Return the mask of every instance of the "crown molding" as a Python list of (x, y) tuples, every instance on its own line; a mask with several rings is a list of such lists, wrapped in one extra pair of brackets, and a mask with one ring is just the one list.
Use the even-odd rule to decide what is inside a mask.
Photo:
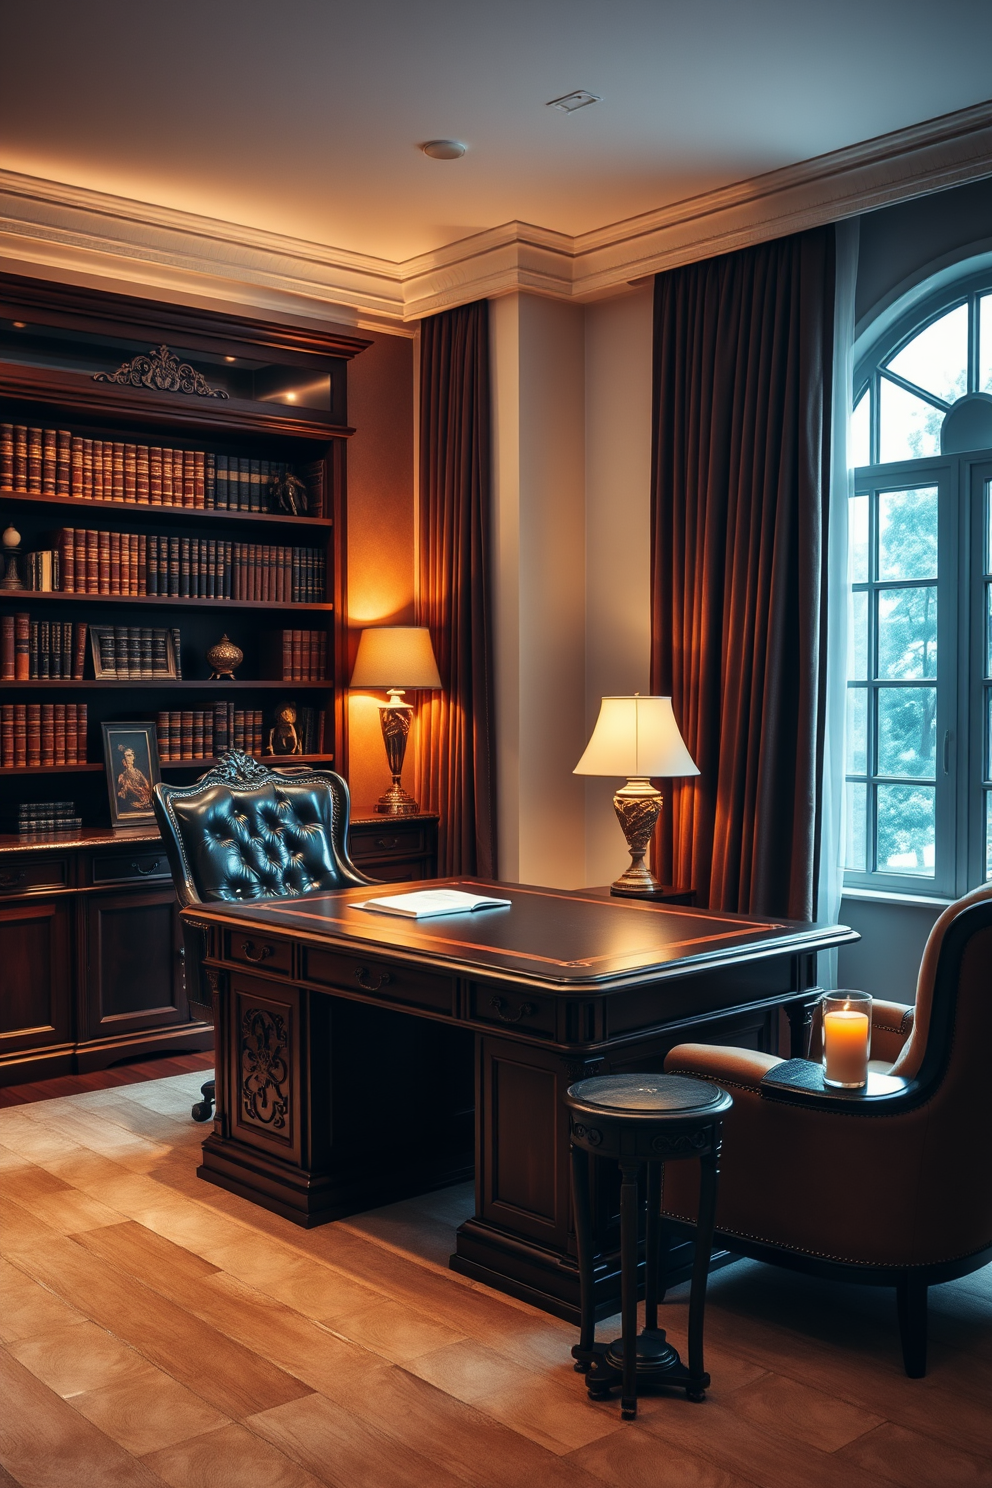
[(66, 184), (0, 170), (0, 254), (22, 266), (136, 291), (166, 291), (170, 297), (227, 302), (278, 313), (403, 332), (425, 315), (469, 301), (522, 291), (581, 302), (619, 293), (635, 280), (671, 267), (850, 216), (992, 174), (992, 102), (987, 102), (725, 187), (575, 237), (521, 222), (510, 222), (399, 263)]

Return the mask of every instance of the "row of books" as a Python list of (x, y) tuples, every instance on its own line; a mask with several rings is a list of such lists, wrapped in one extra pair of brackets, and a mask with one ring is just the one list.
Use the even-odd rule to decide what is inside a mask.
[[(242, 750), (258, 758), (269, 751), (270, 731), (265, 728), (263, 710), (239, 708), (227, 701), (219, 701), (209, 709), (159, 711), (156, 715), (156, 731), (160, 759), (165, 763), (213, 758), (230, 749)], [(293, 708), (297, 716), (295, 727), (301, 743), (301, 753), (324, 753), (324, 715), (322, 710), (311, 708)]]
[(65, 527), (57, 536), (56, 549), (58, 560), (53, 587), (66, 593), (250, 600), (278, 603), (323, 603), (326, 587), (326, 557), (316, 548), (207, 539), (150, 536)]
[(71, 703), (41, 703), (37, 704), (0, 704), (0, 768), (86, 764), (87, 705)]
[(325, 680), (327, 673), (327, 636), (324, 631), (314, 630), (284, 629), (281, 633), (281, 676), (283, 681), (298, 681), (309, 682)]
[[(292, 469), (286, 462), (83, 437), (69, 431), (2, 423), (0, 427), (0, 487), (27, 493), (147, 505), (260, 512), (269, 510), (269, 491)], [(315, 461), (293, 471), (307, 486), (309, 516), (323, 516), (323, 462)]]
[(143, 680), (181, 679), (180, 628), (117, 626), (94, 627), (94, 669), (100, 679), (122, 681)]
[(0, 615), (0, 681), (44, 679), (83, 679), (87, 634), (87, 625), (79, 622), (32, 621), (27, 612)]
[(37, 802), (21, 803), (17, 809), (16, 828), (19, 835), (28, 839), (52, 837), (67, 833), (77, 833), (82, 827), (82, 818), (78, 815), (75, 802), (71, 801)]

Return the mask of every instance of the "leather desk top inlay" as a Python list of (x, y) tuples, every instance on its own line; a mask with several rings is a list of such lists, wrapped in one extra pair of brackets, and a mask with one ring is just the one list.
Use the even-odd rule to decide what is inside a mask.
[(837, 928), (686, 908), (582, 898), (581, 894), (455, 877), (431, 883), (474, 891), (495, 891), (512, 901), (510, 907), (419, 921), (348, 908), (349, 904), (386, 895), (395, 885), (318, 894), (261, 903), (232, 903), (198, 906), (197, 918), (235, 918), (274, 933), (294, 932), (311, 942), (350, 948), (374, 946), (406, 956), (457, 963), (471, 972), (510, 973), (568, 988), (685, 971), (687, 961), (705, 965), (731, 957), (737, 961), (754, 953), (787, 952), (794, 941), (803, 950), (815, 949), (820, 934), (826, 944), (837, 944)]

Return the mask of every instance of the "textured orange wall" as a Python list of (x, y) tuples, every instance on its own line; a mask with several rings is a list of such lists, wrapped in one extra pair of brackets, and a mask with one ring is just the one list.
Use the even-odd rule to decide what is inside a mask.
[[(361, 628), (377, 624), (412, 624), (414, 620), (414, 342), (408, 338), (360, 332), (375, 339), (349, 366), (349, 421), (357, 430), (348, 445), (348, 616), (350, 655), (353, 662)], [(367, 814), (390, 782), (376, 704), (385, 695), (356, 693), (349, 696), (349, 778), (355, 815)], [(404, 785), (412, 791), (415, 739), (411, 739), (404, 768)]]

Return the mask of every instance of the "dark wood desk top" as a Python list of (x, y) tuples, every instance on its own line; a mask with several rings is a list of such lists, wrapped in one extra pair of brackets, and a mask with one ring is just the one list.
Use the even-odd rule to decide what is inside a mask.
[(596, 898), (572, 892), (463, 878), (448, 878), (431, 885), (494, 893), (511, 900), (511, 906), (421, 921), (372, 913), (349, 907), (376, 894), (367, 888), (256, 903), (209, 904), (187, 912), (201, 922), (246, 926), (342, 949), (376, 946), (398, 959), (464, 971), (467, 975), (507, 977), (561, 992), (604, 992), (627, 985), (684, 976), (688, 972), (791, 952), (810, 952), (858, 940), (857, 933), (843, 926), (813, 924)]

